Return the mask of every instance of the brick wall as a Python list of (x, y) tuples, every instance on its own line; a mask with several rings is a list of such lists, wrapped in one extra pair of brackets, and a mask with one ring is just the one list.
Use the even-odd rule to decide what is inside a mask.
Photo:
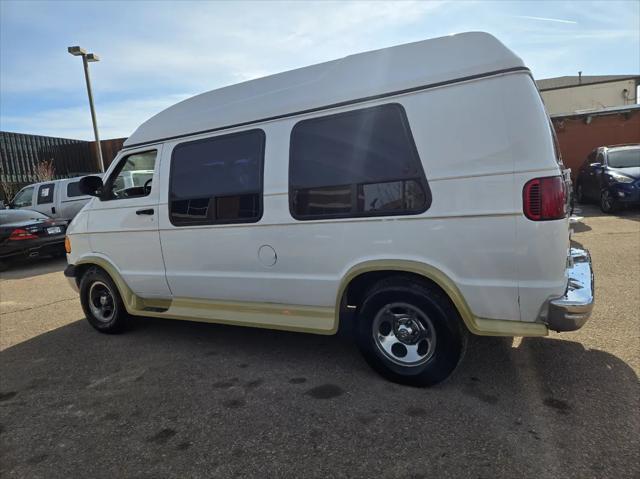
[(566, 166), (572, 169), (572, 175), (576, 174), (590, 152), (597, 147), (617, 144), (634, 143), (640, 143), (640, 108), (636, 108), (629, 111), (610, 114), (583, 114), (552, 118), (557, 135), (563, 160)]

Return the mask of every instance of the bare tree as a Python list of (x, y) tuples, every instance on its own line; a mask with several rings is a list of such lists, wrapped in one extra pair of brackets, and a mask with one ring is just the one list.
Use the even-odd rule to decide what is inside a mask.
[(0, 200), (3, 200), (5, 204), (8, 204), (13, 198), (17, 192), (19, 185), (15, 183), (2, 180), (0, 183)]
[(18, 189), (18, 184), (13, 182), (9, 181), (9, 175), (7, 175), (2, 165), (0, 165), (0, 198), (6, 205), (13, 198)]
[(53, 159), (48, 160), (44, 160), (38, 163), (35, 168), (34, 175), (37, 182), (48, 181), (53, 179), (55, 174), (55, 169), (53, 163)]

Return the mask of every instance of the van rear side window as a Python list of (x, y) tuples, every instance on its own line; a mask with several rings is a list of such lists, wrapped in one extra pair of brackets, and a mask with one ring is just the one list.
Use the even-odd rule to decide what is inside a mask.
[(265, 136), (263, 130), (251, 130), (244, 132), (203, 139), (179, 144), (173, 150), (171, 162), (169, 199), (170, 203), (170, 219), (173, 225), (178, 226), (232, 223), (250, 223), (259, 221), (262, 215), (263, 169)]
[(403, 107), (398, 104), (389, 104), (301, 121), (294, 126), (291, 136), (289, 178), (289, 190), (290, 210), (293, 217), (299, 220), (389, 215), (418, 214), (427, 210), (431, 202), (431, 194), (409, 127)]

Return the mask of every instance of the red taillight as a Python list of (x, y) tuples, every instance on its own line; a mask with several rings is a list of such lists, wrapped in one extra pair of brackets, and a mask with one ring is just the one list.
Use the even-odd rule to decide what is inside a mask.
[(23, 229), (15, 229), (11, 234), (8, 239), (11, 240), (24, 240), (35, 239), (38, 237), (37, 236)]
[(523, 189), (523, 210), (526, 217), (531, 220), (535, 221), (539, 221), (560, 219), (566, 216), (566, 208), (565, 210), (566, 198), (565, 184), (562, 176), (553, 176), (533, 179), (527, 182)]

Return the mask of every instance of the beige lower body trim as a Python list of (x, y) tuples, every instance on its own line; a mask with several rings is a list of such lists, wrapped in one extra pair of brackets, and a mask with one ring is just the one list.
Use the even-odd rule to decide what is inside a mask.
[(360, 264), (350, 269), (342, 280), (336, 305), (338, 312), (342, 297), (349, 283), (358, 276), (364, 273), (376, 271), (389, 271), (408, 272), (420, 275), (432, 281), (442, 288), (452, 301), (469, 331), (475, 335), (498, 336), (545, 336), (549, 334), (546, 325), (539, 323), (532, 323), (513, 320), (492, 319), (480, 318), (473, 314), (464, 297), (453, 281), (439, 269), (424, 263), (406, 260), (372, 260)]
[(147, 299), (137, 296), (124, 281), (115, 267), (100, 256), (81, 259), (77, 264), (96, 264), (105, 270), (114, 281), (129, 314), (137, 316), (153, 317), (213, 323), (227, 324), (322, 334), (334, 334), (337, 330), (336, 314), (332, 307), (316, 307), (271, 303), (249, 302), (226, 302), (187, 298), (159, 299)]
[(321, 334), (334, 334), (338, 329), (343, 295), (350, 281), (366, 272), (387, 270), (419, 274), (433, 281), (441, 287), (452, 300), (467, 328), (473, 334), (491, 336), (545, 336), (549, 333), (546, 325), (539, 323), (532, 323), (510, 320), (480, 318), (473, 315), (464, 298), (453, 282), (441, 271), (423, 263), (399, 260), (379, 260), (363, 263), (351, 269), (342, 280), (336, 302), (335, 307), (319, 307), (257, 302), (225, 302), (186, 298), (162, 299), (145, 299), (138, 296), (128, 287), (115, 267), (101, 257), (89, 257), (81, 259), (78, 264), (95, 264), (106, 270), (116, 284), (128, 312), (132, 315), (256, 327)]
[[(187, 298), (177, 298), (170, 301), (170, 305), (166, 312), (157, 312), (141, 309), (129, 311), (133, 315), (157, 317), (214, 323), (228, 324), (322, 334), (333, 334), (335, 316), (333, 308), (312, 307), (269, 303), (221, 302)], [(144, 307), (154, 307), (154, 302), (149, 302), (142, 300)]]
[(507, 336), (511, 337), (516, 336), (533, 337), (548, 336), (548, 329), (546, 325), (541, 323), (535, 323), (512, 320), (500, 320), (474, 317), (473, 325), (474, 329), (468, 328), (474, 334), (484, 336)]

